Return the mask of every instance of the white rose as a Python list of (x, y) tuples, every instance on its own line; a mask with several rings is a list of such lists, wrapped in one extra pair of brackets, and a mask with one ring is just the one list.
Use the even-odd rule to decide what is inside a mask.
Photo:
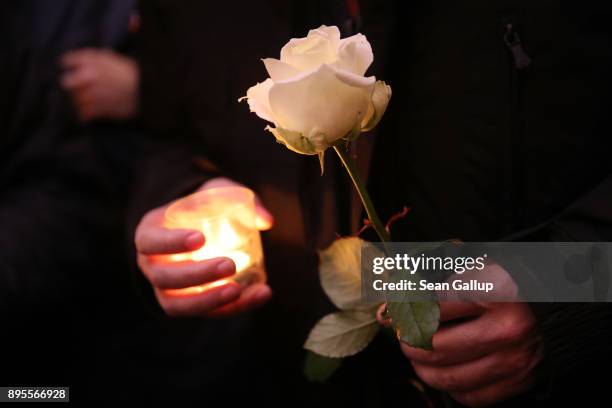
[(365, 77), (365, 73), (373, 61), (372, 48), (362, 33), (341, 40), (338, 28), (322, 26), (309, 32), (306, 38), (291, 39), (282, 49), (280, 60), (269, 58), (263, 60), (270, 78), (250, 88), (246, 97), (251, 110), (260, 117), (274, 124), (275, 128), (267, 127), (279, 141), (295, 152), (303, 154), (319, 154), (340, 139), (351, 141), (362, 132), (372, 129), (380, 120), (385, 111), (391, 96), (391, 88), (373, 76)]

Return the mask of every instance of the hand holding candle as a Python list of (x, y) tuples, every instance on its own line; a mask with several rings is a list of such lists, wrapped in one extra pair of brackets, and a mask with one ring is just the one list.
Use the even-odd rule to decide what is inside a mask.
[[(171, 316), (213, 316), (232, 314), (255, 307), (267, 301), (272, 294), (266, 283), (256, 282), (242, 288), (236, 280), (241, 281), (241, 273), (254, 272), (249, 268), (250, 258), (254, 255), (251, 250), (236, 246), (241, 236), (232, 236), (230, 240), (219, 240), (219, 235), (206, 238), (204, 225), (200, 228), (188, 226), (193, 217), (182, 218), (187, 229), (168, 221), (167, 212), (170, 206), (166, 205), (151, 211), (144, 216), (136, 232), (136, 244), (138, 252), (138, 263), (144, 274), (154, 287), (157, 298), (161, 306)], [(207, 228), (211, 234), (217, 233), (226, 238), (236, 232), (233, 228), (234, 223), (212, 218)], [(256, 200), (256, 226), (271, 228), (273, 219), (262, 205)], [(201, 191), (240, 185), (228, 179), (215, 179), (202, 186)], [(266, 279), (255, 279), (253, 274), (246, 280), (256, 281)], [(242, 277), (243, 286), (248, 284)], [(257, 260), (256, 250), (253, 260)]]

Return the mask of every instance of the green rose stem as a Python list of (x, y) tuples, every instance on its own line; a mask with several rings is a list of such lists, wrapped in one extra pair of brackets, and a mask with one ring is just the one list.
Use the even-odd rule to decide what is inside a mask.
[(389, 233), (381, 222), (370, 197), (361, 178), (358, 173), (356, 164), (350, 156), (349, 152), (345, 149), (338, 146), (334, 146), (334, 150), (335, 150), (347, 171), (357, 191), (364, 206), (370, 222), (382, 242), (390, 242), (391, 238)]
[[(386, 313), (393, 323), (394, 330), (398, 338), (412, 346), (427, 350), (433, 350), (432, 341), (433, 334), (437, 331), (439, 323), (439, 307), (436, 301), (422, 302), (415, 302), (409, 301), (399, 302), (395, 301), (387, 303)], [(360, 196), (372, 225), (383, 243), (387, 254), (391, 253), (388, 247), (390, 240), (389, 232), (385, 229), (378, 216), (371, 200), (357, 171), (356, 165), (345, 148), (336, 145), (334, 148), (348, 172)]]

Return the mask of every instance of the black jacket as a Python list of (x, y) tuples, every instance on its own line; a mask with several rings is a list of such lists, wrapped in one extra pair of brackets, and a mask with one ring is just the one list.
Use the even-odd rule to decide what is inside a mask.
[(0, 67), (0, 276), (0, 322), (2, 326), (2, 350), (4, 357), (0, 375), (2, 384), (78, 384), (92, 364), (80, 365), (85, 359), (94, 359), (99, 345), (92, 334), (103, 330), (99, 317), (109, 312), (104, 303), (110, 287), (116, 287), (116, 261), (123, 246), (117, 244), (116, 226), (120, 223), (120, 210), (129, 176), (128, 166), (122, 168), (120, 182), (114, 181), (114, 154), (106, 149), (110, 145), (133, 160), (132, 133), (125, 126), (79, 123), (69, 98), (60, 87), (59, 59), (64, 52), (86, 46), (117, 46), (125, 33), (129, 11), (129, 1), (11, 1), (0, 5), (1, 62)]
[[(421, 241), (457, 238), (466, 241), (514, 240), (533, 241), (612, 241), (612, 190), (610, 153), (612, 124), (609, 119), (609, 96), (612, 89), (612, 30), (607, 22), (612, 16), (612, 7), (603, 3), (558, 1), (482, 1), (468, 2), (396, 2), (397, 23), (390, 37), (392, 59), (387, 77), (395, 93), (376, 143), (370, 185), (374, 200), (384, 220), (405, 206), (413, 208), (408, 217), (393, 226), (392, 234), (395, 241)], [(545, 360), (542, 366), (542, 385), (537, 391), (550, 403), (578, 393), (606, 393), (607, 389), (597, 386), (596, 368), (607, 369), (612, 358), (608, 343), (612, 329), (612, 309), (607, 305), (532, 305), (545, 339)], [(522, 49), (508, 47), (506, 39), (518, 35)]]

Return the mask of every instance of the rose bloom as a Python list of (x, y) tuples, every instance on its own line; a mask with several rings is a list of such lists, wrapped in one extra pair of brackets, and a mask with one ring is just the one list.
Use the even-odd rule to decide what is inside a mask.
[(263, 60), (270, 78), (250, 88), (246, 97), (251, 110), (260, 117), (274, 124), (275, 128), (267, 127), (279, 141), (295, 152), (303, 154), (319, 154), (340, 139), (351, 141), (362, 132), (374, 128), (384, 114), (391, 95), (391, 88), (382, 81), (377, 81), (374, 76), (366, 77), (365, 73), (373, 61), (372, 48), (364, 35), (358, 34), (341, 40), (338, 27), (322, 26), (309, 32), (307, 37), (292, 39), (282, 48), (280, 59), (268, 58)]

